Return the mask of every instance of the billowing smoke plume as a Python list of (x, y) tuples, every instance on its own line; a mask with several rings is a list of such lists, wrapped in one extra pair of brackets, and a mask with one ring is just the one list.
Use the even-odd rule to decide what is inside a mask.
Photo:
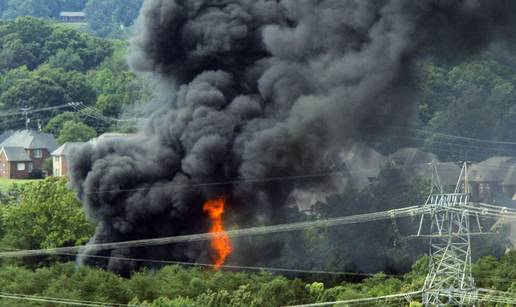
[[(130, 63), (136, 71), (154, 73), (160, 84), (160, 96), (171, 97), (167, 109), (156, 113), (136, 139), (87, 146), (75, 154), (70, 166), (73, 185), (91, 217), (99, 224), (92, 242), (106, 242), (204, 232), (209, 227), (201, 206), (206, 199), (224, 196), (229, 200), (229, 224), (241, 227), (257, 224), (270, 224), (288, 219), (289, 213), (284, 204), (289, 193), (299, 184), (311, 184), (306, 181), (271, 181), (210, 185), (200, 183), (228, 182), (246, 179), (309, 174), (326, 170), (322, 157), (329, 152), (345, 147), (360, 139), (362, 131), (380, 131), (390, 124), (410, 121), (412, 105), (411, 63), (420, 53), (433, 52), (460, 57), (480, 49), (499, 35), (511, 35), (515, 28), (516, 0), (502, 0), (284, 0), (280, 1), (252, 0), (146, 0), (140, 15)], [(201, 243), (196, 246), (175, 246), (111, 251), (107, 255), (118, 256), (161, 257), (192, 260), (208, 257), (208, 248)], [(120, 270), (123, 263), (110, 259), (108, 267)]]

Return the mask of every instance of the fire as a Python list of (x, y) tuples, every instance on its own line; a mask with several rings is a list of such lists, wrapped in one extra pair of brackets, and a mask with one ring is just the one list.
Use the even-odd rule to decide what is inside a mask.
[(225, 262), (226, 258), (229, 256), (233, 249), (231, 242), (228, 235), (226, 233), (222, 221), (222, 215), (224, 212), (225, 203), (225, 199), (221, 198), (213, 200), (209, 200), (204, 204), (203, 209), (204, 212), (207, 213), (210, 218), (212, 224), (210, 228), (210, 233), (220, 233), (212, 238), (211, 243), (211, 248), (215, 251), (216, 255), (214, 260), (215, 268), (219, 269), (221, 265)]

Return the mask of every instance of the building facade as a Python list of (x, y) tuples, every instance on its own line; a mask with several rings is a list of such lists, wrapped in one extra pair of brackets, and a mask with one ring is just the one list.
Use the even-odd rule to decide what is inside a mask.
[(79, 147), (85, 143), (79, 142), (67, 142), (61, 146), (52, 153), (53, 165), (53, 176), (59, 177), (68, 175), (68, 160), (69, 155), (74, 149)]
[(57, 148), (57, 144), (53, 135), (34, 130), (18, 130), (16, 131), (5, 131), (0, 137), (2, 141), (0, 144), (0, 176), (15, 179), (24, 179), (29, 177), (35, 169), (44, 173), (44, 161), (50, 157), (50, 153)]

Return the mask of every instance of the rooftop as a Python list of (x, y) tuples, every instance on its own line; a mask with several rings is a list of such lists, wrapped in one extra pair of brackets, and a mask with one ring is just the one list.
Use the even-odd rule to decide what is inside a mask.
[(90, 140), (89, 143), (93, 144), (97, 144), (98, 142), (102, 142), (108, 140), (122, 140), (130, 138), (136, 135), (137, 134), (119, 133), (105, 133), (103, 134)]
[(84, 144), (86, 144), (83, 142), (67, 142), (62, 145), (57, 149), (50, 154), (53, 156), (61, 156), (65, 155), (65, 156), (69, 154), (73, 148), (75, 148), (79, 147)]
[(14, 131), (10, 131), (3, 132), (10, 134), (0, 143), (0, 147), (21, 147), (25, 149), (46, 149), (50, 152), (54, 151), (58, 146), (56, 141), (53, 135), (48, 133), (44, 133), (39, 131), (33, 130), (18, 130)]
[(24, 148), (22, 147), (1, 147), (0, 152), (4, 152), (8, 161), (13, 161), (20, 162), (31, 161), (30, 157), (27, 154)]
[(83, 12), (76, 12), (68, 11), (64, 11), (60, 13), (60, 17), (86, 17), (85, 13)]
[(402, 148), (388, 156), (393, 161), (398, 165), (404, 167), (413, 167), (422, 166), (422, 164), (427, 164), (439, 160), (435, 154), (427, 152), (417, 148)]
[(471, 181), (484, 182), (494, 182), (501, 181), (505, 180), (508, 175), (511, 166), (516, 165), (516, 158), (507, 156), (495, 156), (473, 165), (470, 169), (470, 175)]

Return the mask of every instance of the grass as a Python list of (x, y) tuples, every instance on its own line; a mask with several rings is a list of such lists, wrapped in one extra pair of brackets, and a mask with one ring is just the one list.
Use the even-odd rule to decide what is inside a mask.
[(9, 179), (4, 177), (0, 177), (0, 191), (3, 192), (7, 191), (13, 184), (24, 184), (32, 182), (37, 181), (37, 179)]

